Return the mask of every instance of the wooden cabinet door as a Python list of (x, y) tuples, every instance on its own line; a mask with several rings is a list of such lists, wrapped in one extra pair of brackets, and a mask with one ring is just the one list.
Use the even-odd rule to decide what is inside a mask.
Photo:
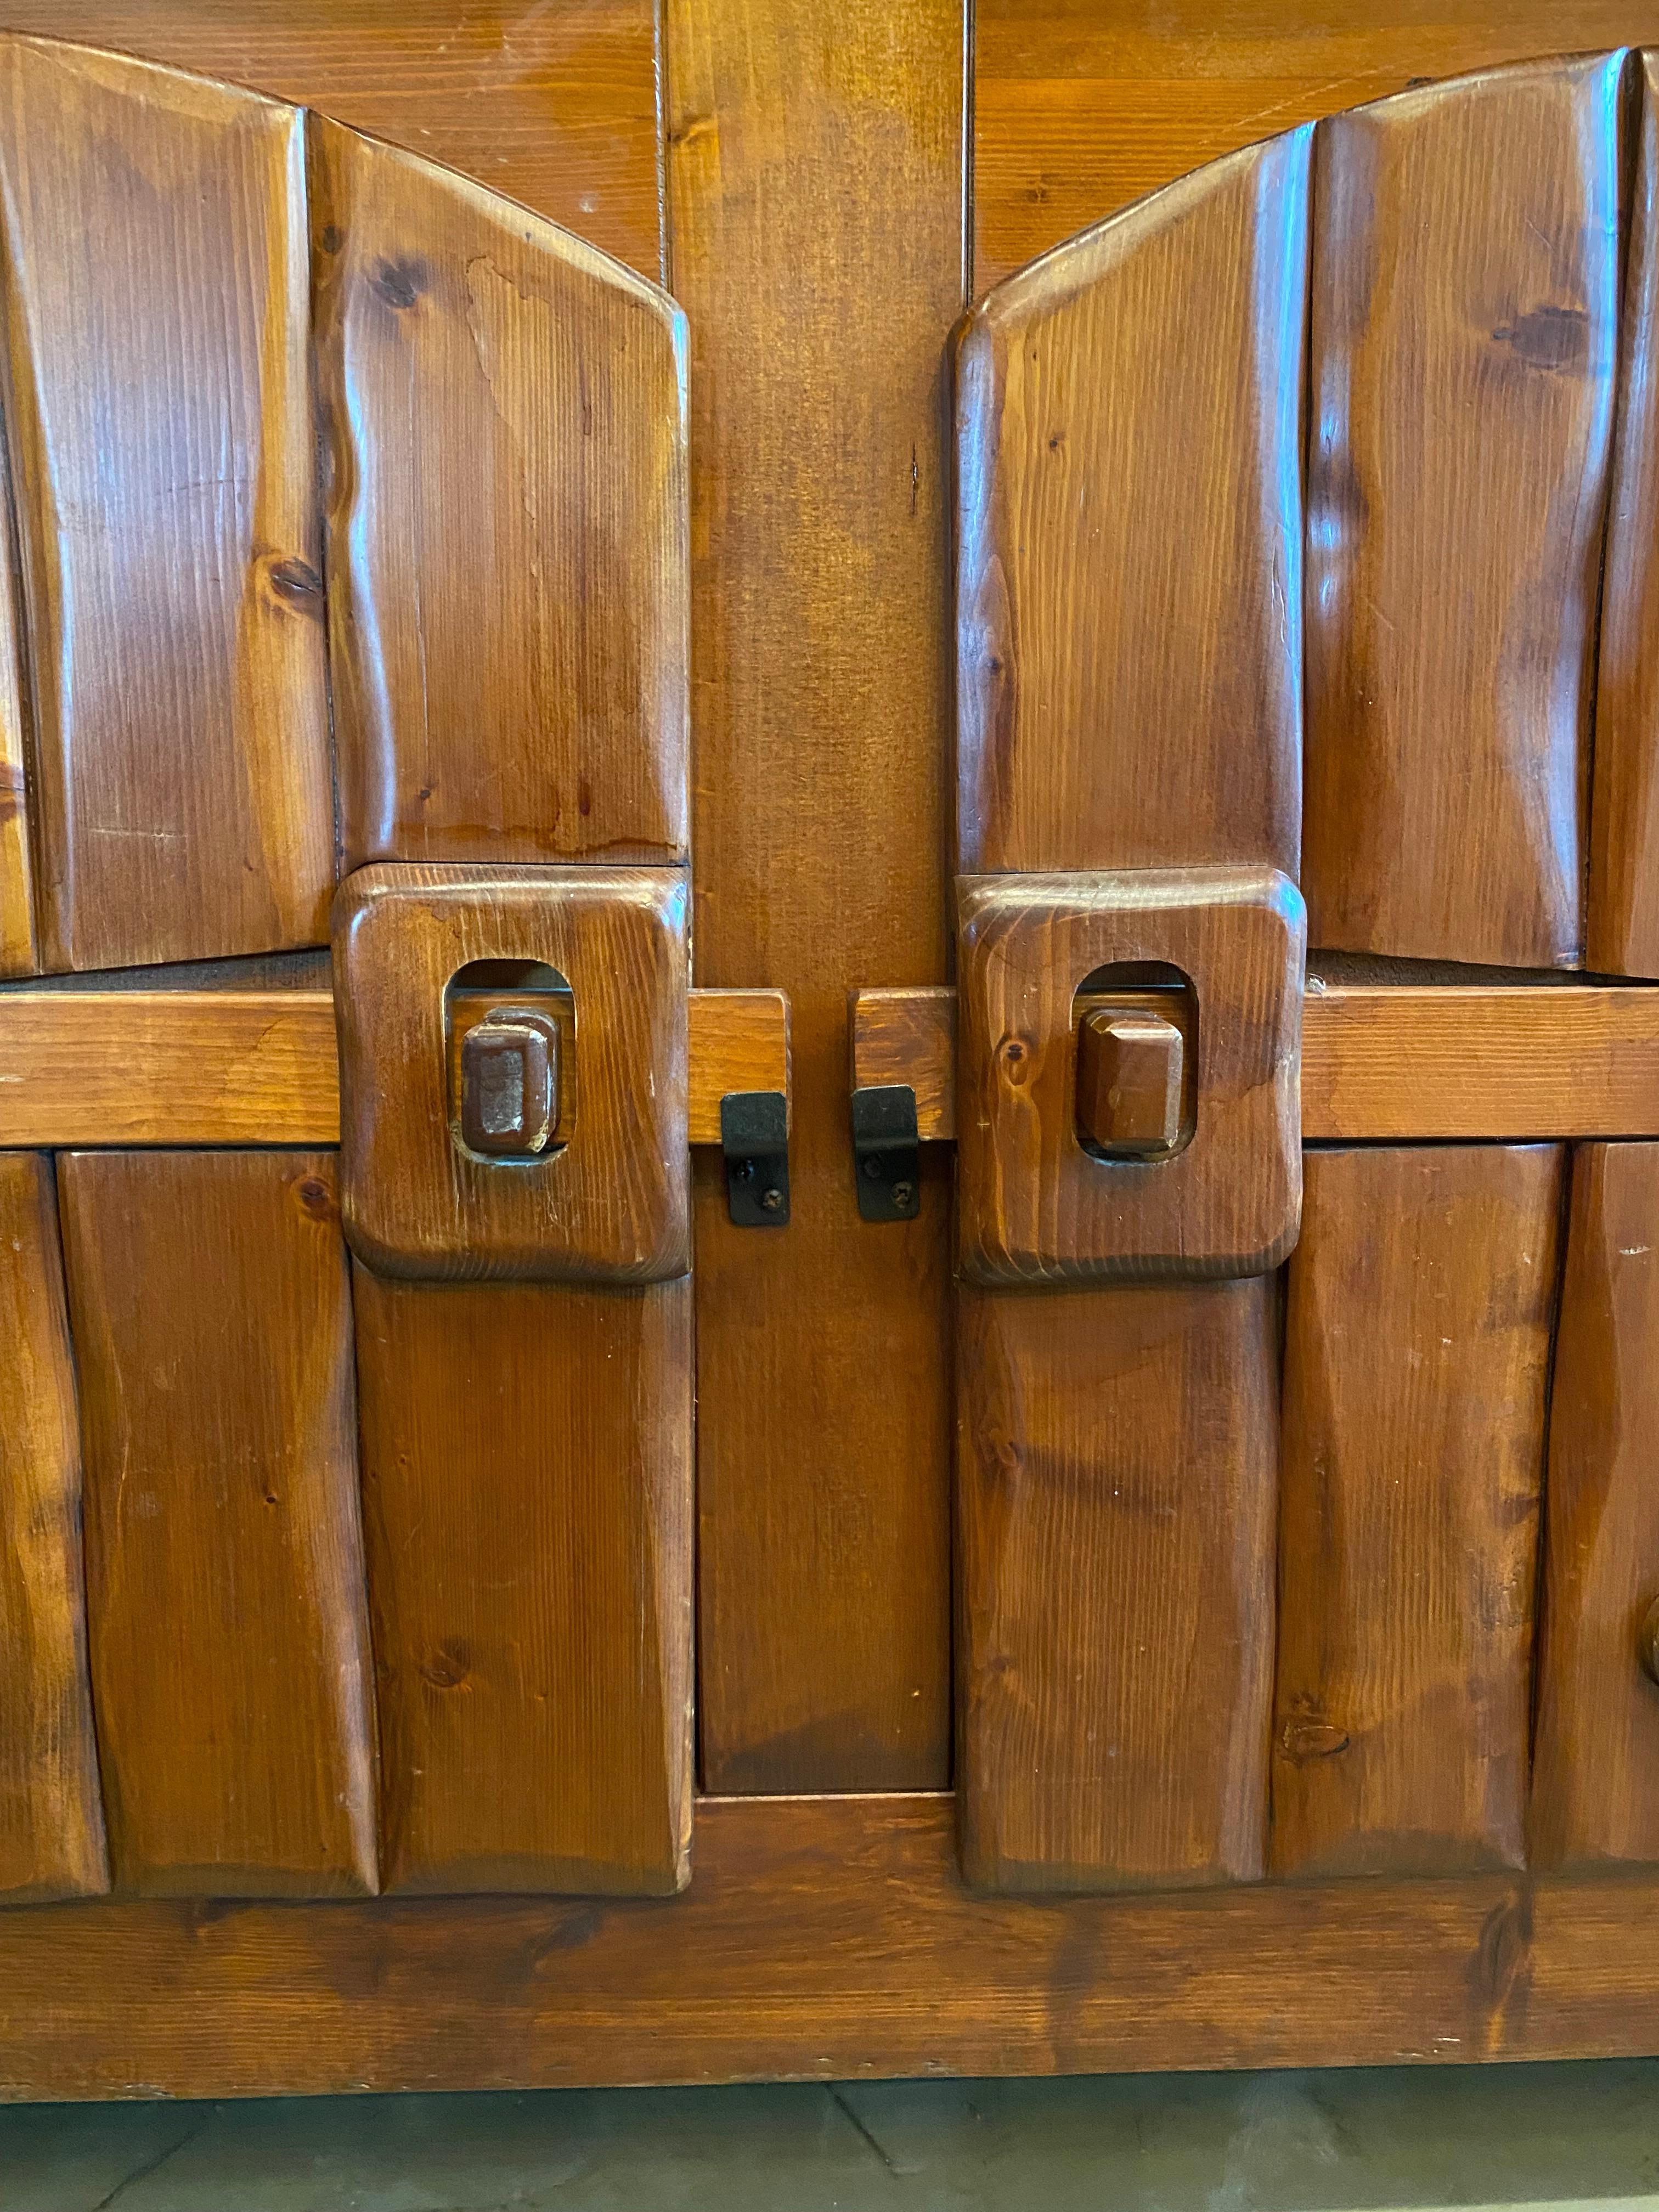
[(1059, 8), (1049, 0), (405, 0), (10, 2), (0, 13), (0, 409), (8, 502), (0, 562), (0, 2088), (46, 2096), (1547, 2057), (1651, 2049), (1659, 1875), (1659, 1530), (1650, 1503), (1659, 1109), (1653, 826), (1656, 0), (1373, 4)]
[[(689, 1250), (687, 534), (684, 317), (654, 285), (548, 222), (425, 161), (288, 105), (125, 58), (11, 35), (0, 40), (0, 185), (7, 277), (7, 425), (17, 560), (7, 564), (0, 718), (15, 786), (4, 847), (6, 1028), (19, 1105), (4, 1138), (9, 1209), (5, 1547), (0, 1885), (6, 1894), (363, 1895), (384, 1889), (675, 1892), (688, 1876), (691, 1802), (691, 1292)], [(550, 1124), (482, 1153), (468, 1139), (461, 1006), (555, 1025)], [(598, 1219), (551, 1255), (502, 1222), (504, 1191), (525, 1217)], [(343, 1040), (343, 1117), (338, 1085), (295, 1086), (295, 1054), (332, 1056), (335, 1016)], [(250, 1113), (233, 1103), (260, 1063), (270, 1085)]]
[[(1642, 1508), (1625, 1425), (1642, 1422), (1644, 1145), (1560, 1142), (1651, 1134), (1650, 1108), (1621, 1121), (1577, 1085), (1553, 1105), (1503, 1094), (1536, 1045), (1540, 1015), (1581, 1024), (1607, 997), (1571, 980), (1586, 962), (1640, 975), (1652, 717), (1645, 713), (1653, 120), (1650, 62), (1620, 52), (1520, 64), (1401, 94), (1218, 160), (996, 285), (968, 321), (957, 354), (958, 963), (958, 1799), (964, 1874), (988, 1890), (1104, 1891), (1654, 1859), (1636, 1748), (1655, 1706)], [(1261, 1050), (1278, 973), (1258, 956), (1252, 997), (1233, 992), (1216, 951), (1267, 868), (1305, 929), (1289, 992), (1314, 1043), (1352, 988), (1399, 1042), (1403, 1086), (1425, 1000), (1455, 1037), (1440, 1094), (1397, 1097), (1380, 1120), (1340, 1074), (1322, 1111), (1291, 1035)], [(1239, 1226), (1278, 1174), (1285, 1116), (1305, 1160), (1275, 1246)], [(1170, 1054), (1159, 1121), (1137, 1088), (1158, 1051)], [(1247, 1082), (1277, 1083), (1280, 1121), (1249, 1120)], [(1331, 1029), (1337, 1062), (1365, 1049), (1358, 1029)], [(1640, 1029), (1644, 993), (1611, 1000)]]

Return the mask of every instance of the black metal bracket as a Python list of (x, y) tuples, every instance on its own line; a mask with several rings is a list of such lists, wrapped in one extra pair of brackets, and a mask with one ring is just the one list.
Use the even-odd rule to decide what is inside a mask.
[(859, 1212), (866, 1222), (888, 1222), (915, 1218), (920, 1212), (921, 1189), (919, 1136), (915, 1091), (908, 1084), (856, 1088), (852, 1094), (852, 1127)]
[(785, 1094), (777, 1091), (726, 1093), (720, 1101), (722, 1151), (726, 1171), (729, 1215), (733, 1225), (762, 1228), (787, 1226), (791, 1213), (787, 1145), (788, 1103)]

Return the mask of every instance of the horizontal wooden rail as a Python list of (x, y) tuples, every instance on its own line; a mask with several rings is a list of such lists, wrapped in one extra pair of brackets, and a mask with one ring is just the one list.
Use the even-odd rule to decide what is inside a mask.
[[(46, 988), (0, 994), (0, 1148), (338, 1144), (339, 1101), (333, 997), (325, 990), (86, 992)], [(738, 1090), (790, 1090), (788, 1003), (781, 993), (766, 990), (696, 990), (690, 995), (690, 1135), (692, 1144), (720, 1143), (721, 1096)]]
[(120, 1899), (0, 1911), (0, 2098), (233, 2095), (814, 2077), (1090, 2072), (1152, 2068), (1250, 2068), (1642, 2054), (1659, 2042), (1659, 1954), (1644, 1936), (1659, 1918), (1659, 1875), (1652, 1867), (1570, 1880), (1497, 1871), (1444, 1879), (1358, 1880), (1108, 1897), (978, 1898), (960, 1882), (950, 1798), (886, 1796), (701, 1800), (690, 1887), (674, 1899), (616, 1900), (515, 1895), (288, 1901)]
[[(1564, 984), (1539, 985), (1311, 985), (1303, 1003), (1302, 1133), (1307, 1141), (1659, 1137), (1659, 988)], [(920, 1134), (925, 1140), (955, 1137), (955, 992), (948, 988), (863, 990), (854, 994), (850, 1019), (854, 1085), (910, 1084), (916, 1092)]]
[[(1310, 989), (1304, 1003), (1303, 1135), (1310, 1141), (1659, 1136), (1659, 988), (1565, 985), (1344, 985)], [(41, 989), (0, 993), (0, 1147), (337, 1143), (338, 1097), (332, 996), (325, 991), (92, 991)], [(910, 1083), (924, 1140), (953, 1138), (955, 994), (947, 988), (859, 991), (852, 1007), (853, 1080), (859, 1085)], [(690, 998), (690, 1141), (719, 1142), (720, 1097), (733, 1090), (789, 1090), (788, 1006), (778, 992), (695, 990)]]

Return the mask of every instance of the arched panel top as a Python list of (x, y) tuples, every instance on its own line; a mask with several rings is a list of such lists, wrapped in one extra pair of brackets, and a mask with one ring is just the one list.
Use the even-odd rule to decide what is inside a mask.
[(967, 324), (957, 361), (959, 855), (965, 871), (1022, 871), (1270, 860), (1303, 878), (1314, 945), (1357, 951), (1543, 967), (1582, 962), (1598, 595), (1619, 355), (1625, 52), (1526, 63), (1410, 91), (1221, 160), (1079, 236), (994, 289)]
[(1220, 161), (1085, 233), (994, 289), (964, 325), (957, 360), (959, 857), (964, 872), (1264, 861), (1296, 873), (1301, 766), (1301, 406), (1310, 133), (1304, 129)]
[(15, 682), (0, 605), (0, 973), (112, 967), (259, 953), (323, 941), (336, 873), (366, 859), (683, 860), (688, 844), (687, 513), (684, 319), (665, 294), (602, 252), (465, 179), (284, 104), (111, 53), (0, 34), (0, 210), (5, 264), (6, 425), (18, 534)]
[(313, 117), (310, 140), (319, 373), (332, 475), (328, 505), (330, 606), (345, 860), (681, 860), (688, 844), (688, 584), (684, 318), (664, 292), (558, 228), (418, 157)]

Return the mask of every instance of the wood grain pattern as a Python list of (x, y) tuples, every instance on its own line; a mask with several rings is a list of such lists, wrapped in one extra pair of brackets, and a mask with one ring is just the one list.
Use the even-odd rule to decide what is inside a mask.
[[(1302, 1009), (1301, 1111), (1304, 1140), (1659, 1137), (1659, 992), (1592, 986), (1334, 984), (1312, 976)], [(956, 990), (946, 987), (855, 991), (850, 1016), (854, 1084), (908, 1084), (917, 1091), (919, 1133), (924, 1142), (957, 1136)], [(0, 999), (0, 1041), (4, 1037), (5, 1002)]]
[(300, 1152), (68, 1152), (58, 1161), (64, 1249), (81, 1391), (91, 1660), (111, 1855), (117, 1887), (137, 1893), (299, 1895), (372, 1892), (376, 1887), (372, 1689), (359, 1516), (349, 1298), (332, 1155)]
[(1096, 0), (977, 0), (975, 13), (974, 193), (975, 284), (981, 290), (1114, 210), (1265, 136), (1420, 84), (1570, 49), (1583, 51), (1659, 41), (1659, 6), (1652, 0), (1577, 0), (1568, 13), (1559, 0), (1380, 0), (1359, 11), (1347, 0), (1279, 0), (1270, 12), (1207, 0), (1161, 0), (1157, 9), (1101, 7)]
[[(30, 831), (27, 761), (27, 725), (21, 662), (24, 633), (20, 599), (20, 584), (9, 515), (6, 530), (0, 532), (0, 979), (33, 975), (39, 968), (34, 915), (34, 866)], [(9, 483), (9, 465), (3, 434), (0, 427), (0, 464)]]
[(309, 132), (319, 384), (329, 453), (329, 625), (346, 867), (373, 861), (681, 860), (688, 849), (685, 319), (665, 294), (577, 239), (422, 160), (313, 118)]
[(1552, 1394), (1545, 1532), (1546, 1563), (1529, 1842), (1534, 1864), (1549, 1868), (1659, 1860), (1659, 1689), (1643, 1670), (1638, 1643), (1642, 1623), (1659, 1590), (1659, 1507), (1651, 1478), (1656, 1434), (1655, 1353), (1659, 1352), (1659, 1146), (1628, 1144), (1583, 1146), (1574, 1156), (1569, 1231)]
[(1089, 233), (1000, 288), (969, 319), (957, 348), (957, 848), (963, 872), (1254, 863), (1297, 874), (1301, 789), (1301, 395), (1306, 295), (1309, 135), (1302, 131), (1234, 157)]
[[(0, 1147), (273, 1144), (331, 1146), (339, 1143), (339, 1086), (334, 998), (328, 990), (32, 991), (0, 994)], [(720, 1100), (727, 1091), (790, 1090), (788, 1003), (780, 992), (693, 990), (688, 1002), (688, 1139), (693, 1146), (720, 1143)]]
[(1261, 1279), (1242, 1283), (1026, 1297), (962, 1291), (957, 1544), (958, 1786), (963, 1874), (979, 1887), (1035, 1892), (1172, 1887), (1259, 1879), (1263, 1869), (1273, 1660), (1273, 1506), (1278, 1437), (1276, 1285)]
[(289, 0), (281, 10), (250, 11), (244, 0), (5, 0), (0, 20), (8, 27), (120, 49), (213, 78), (231, 80), (323, 113), (457, 169), (586, 238), (649, 277), (661, 270), (657, 40), (653, 0), (564, 0), (551, 9), (517, 0)]
[(0, 39), (0, 183), (5, 235), (11, 453), (32, 643), (41, 966), (82, 969), (247, 953), (321, 941), (333, 871), (332, 799), (310, 398), (305, 205), (301, 118), (273, 103), (113, 57), (27, 40)]
[(681, 1899), (611, 1903), (520, 1899), (229, 1905), (207, 1915), (189, 1903), (76, 1904), (0, 1915), (0, 2087), (9, 2097), (240, 2094), (801, 2077), (1059, 2073), (1144, 2069), (1515, 2060), (1650, 2052), (1659, 1979), (1644, 1931), (1659, 1909), (1659, 1879), (1534, 1881), (1513, 1875), (1044, 1901), (969, 1896), (954, 1872), (950, 1798), (884, 1796), (702, 1801), (696, 1880)]
[[(690, 1267), (690, 1173), (687, 1155), (687, 882), (679, 869), (459, 867), (377, 864), (347, 878), (335, 903), (335, 967), (340, 1039), (343, 1221), (354, 1253), (379, 1273), (413, 1279), (647, 1281), (675, 1278)], [(453, 1134), (445, 993), (453, 978), (472, 963), (544, 963), (566, 981), (574, 995), (574, 1024), (565, 1064), (578, 1103), (558, 1150), (512, 1170), (468, 1155)]]
[(1589, 837), (1586, 965), (1601, 973), (1659, 974), (1659, 757), (1654, 740), (1659, 710), (1659, 564), (1651, 550), (1659, 525), (1659, 387), (1655, 384), (1659, 336), (1659, 55), (1638, 54), (1640, 112), (1630, 208), (1620, 354), (1620, 387), (1602, 585)]
[(916, 1221), (866, 1224), (854, 1209), (845, 1083), (847, 988), (860, 978), (938, 982), (946, 975), (947, 537), (946, 340), (964, 302), (964, 17), (957, 0), (667, 0), (665, 15), (673, 289), (690, 317), (698, 980), (784, 988), (792, 1000), (797, 1089), (788, 1232), (764, 1238), (732, 1226), (716, 1164), (699, 1172), (697, 1218), (701, 1705), (705, 1778), (719, 1788), (769, 1790), (926, 1788), (947, 1778), (949, 1752), (948, 1195), (943, 1163), (930, 1168)]
[(109, 1887), (87, 1656), (85, 1592), (81, 1547), (82, 1471), (74, 1364), (65, 1304), (52, 1163), (41, 1154), (0, 1153), (0, 1901), (9, 1903), (96, 1893)]
[(689, 1877), (692, 1775), (692, 1305), (689, 1280), (636, 1291), (386, 1285), (358, 1269), (356, 1285), (366, 1527), (379, 1683), (386, 1887), (391, 1889), (659, 1893), (677, 1891)]
[[(1251, 1275), (1276, 1267), (1295, 1240), (1302, 1196), (1297, 1071), (1306, 917), (1296, 887), (1271, 868), (1189, 869), (959, 878), (957, 1245), (961, 1271), (980, 1284), (1025, 1285)], [(1176, 969), (1191, 982), (1204, 1028), (1196, 1076), (1196, 1133), (1182, 1152), (1158, 1163), (1097, 1160), (1082, 1148), (1077, 1122), (1079, 991), (1096, 969), (1153, 963)]]
[(1404, 94), (1324, 124), (1316, 139), (1310, 316), (1312, 425), (1308, 468), (1307, 775), (1304, 873), (1312, 943), (1337, 949), (1538, 967), (1582, 963), (1592, 662), (1617, 359), (1620, 55), (1531, 65)]
[(792, 1097), (790, 1002), (782, 992), (755, 988), (728, 991), (692, 990), (688, 1006), (688, 1117), (691, 1144), (720, 1142), (720, 1099), (729, 1093), (761, 1091), (779, 1091)]
[(1279, 1636), (1273, 1736), (1272, 1864), (1281, 1875), (1454, 1874), (1522, 1863), (1539, 1518), (1564, 1158), (1559, 1146), (1310, 1151), (1303, 1236), (1288, 1270), (1279, 1540)]

